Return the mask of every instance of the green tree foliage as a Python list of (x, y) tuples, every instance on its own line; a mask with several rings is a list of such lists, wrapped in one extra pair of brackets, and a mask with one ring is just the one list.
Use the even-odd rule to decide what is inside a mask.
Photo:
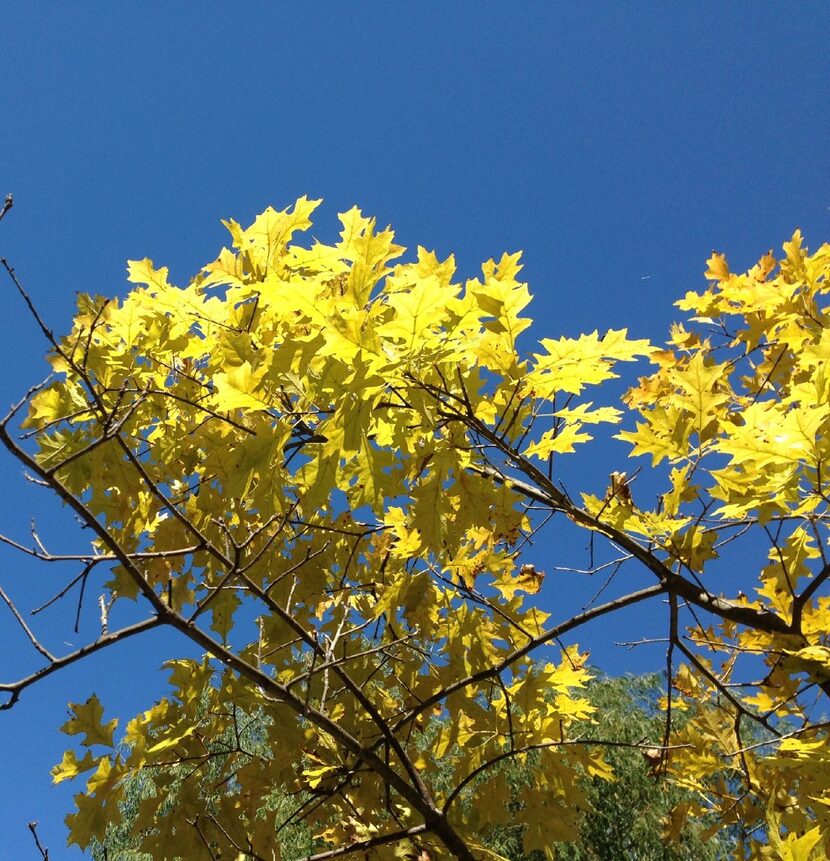
[[(722, 254), (709, 259), (708, 286), (677, 303), (687, 317), (660, 347), (622, 331), (533, 339), (518, 253), (485, 262), (479, 277), (456, 281), (455, 263), (420, 248), (407, 262), (392, 235), (355, 209), (341, 215), (340, 239), (295, 241), (319, 202), (301, 198), (291, 210), (263, 212), (248, 229), (228, 221), (231, 244), (182, 288), (147, 259), (129, 263), (130, 292), (121, 301), (81, 294), (71, 331), (59, 339), (34, 310), (48, 344), (53, 377), (30, 391), (0, 423), (0, 441), (33, 479), (59, 498), (82, 524), (92, 543), (60, 558), (7, 536), (6, 542), (37, 558), (80, 565), (72, 576), (99, 589), (100, 634), (78, 651), (55, 654), (23, 623), (22, 630), (46, 662), (39, 671), (0, 685), (11, 708), (29, 686), (95, 652), (163, 625), (189, 640), (202, 659), (170, 659), (170, 694), (120, 726), (96, 696), (74, 703), (64, 730), (74, 741), (53, 776), (86, 782), (67, 821), (70, 841), (84, 848), (120, 823), (129, 780), (147, 771), (158, 790), (142, 798), (136, 821), (141, 850), (160, 860), (187, 848), (188, 859), (280, 858), (278, 812), (267, 805), (276, 792), (293, 799), (326, 859), (367, 852), (375, 859), (495, 858), (485, 841), (500, 827), (520, 824), (525, 854), (577, 839), (586, 799), (582, 779), (613, 781), (613, 754), (622, 739), (584, 735), (598, 711), (584, 695), (592, 674), (574, 638), (591, 622), (634, 606), (662, 616), (672, 685), (656, 759), (661, 770), (687, 793), (670, 816), (672, 838), (685, 820), (741, 828), (743, 857), (787, 861), (824, 858), (830, 851), (830, 747), (822, 710), (830, 689), (830, 620), (827, 464), (830, 460), (829, 314), (830, 245), (809, 254), (799, 233), (744, 274), (733, 273)], [(527, 547), (558, 547), (544, 538), (557, 528), (589, 534), (591, 571), (612, 559), (623, 570), (605, 599), (577, 613), (542, 611), (536, 598), (546, 575)], [(635, 459), (598, 483), (570, 487), (561, 464), (595, 460), (591, 439), (615, 431)], [(239, 733), (238, 716), (267, 714), (263, 757), (238, 746), (217, 757), (214, 742)], [(508, 810), (504, 762), (524, 762), (529, 780)], [(621, 401), (604, 385), (635, 361), (645, 374)], [(639, 496), (627, 476), (644, 455), (657, 495)], [(182, 762), (222, 787), (205, 806), (199, 780), (180, 780)], [(651, 583), (626, 592), (634, 568)], [(417, 740), (430, 724), (435, 732), (427, 751)]]
[[(721, 861), (732, 856), (738, 836), (722, 828), (716, 819), (684, 821), (676, 840), (667, 840), (674, 812), (690, 801), (690, 793), (667, 779), (661, 767), (659, 748), (621, 747), (609, 748), (607, 757), (616, 777), (611, 782), (594, 778), (588, 782), (587, 792), (590, 809), (581, 820), (579, 841), (558, 846), (557, 857), (566, 861)], [(585, 732), (637, 745), (644, 740), (661, 739), (665, 724), (665, 713), (657, 706), (665, 690), (665, 682), (658, 675), (636, 677), (603, 678), (589, 684), (588, 695), (596, 710), (596, 724), (585, 726)]]

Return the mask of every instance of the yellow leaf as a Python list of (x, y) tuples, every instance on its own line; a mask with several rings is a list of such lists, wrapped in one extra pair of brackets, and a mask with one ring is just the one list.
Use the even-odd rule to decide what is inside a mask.
[(91, 751), (87, 750), (81, 760), (78, 760), (74, 750), (71, 749), (64, 752), (62, 761), (51, 770), (53, 782), (57, 784), (65, 780), (74, 778), (79, 774), (84, 772), (96, 766), (98, 759)]
[(190, 724), (189, 726), (177, 727), (175, 731), (165, 737), (145, 750), (149, 754), (161, 752), (177, 746), (196, 731), (196, 724)]
[(119, 720), (115, 718), (105, 724), (102, 723), (103, 707), (94, 693), (84, 704), (69, 704), (71, 718), (61, 728), (62, 732), (71, 735), (84, 735), (80, 742), (83, 746), (90, 747), (97, 744), (112, 747), (113, 743), (113, 734)]
[(508, 601), (512, 600), (517, 591), (522, 591), (528, 594), (536, 594), (541, 587), (544, 577), (544, 572), (537, 570), (533, 564), (523, 564), (516, 576), (505, 579), (496, 579), (493, 585), (500, 593), (504, 599)]
[(729, 278), (730, 273), (725, 255), (713, 252), (711, 257), (707, 261), (708, 268), (705, 273), (705, 277), (710, 280), (723, 281)]
[(786, 669), (790, 672), (807, 672), (811, 678), (824, 682), (830, 680), (830, 647), (818, 645), (812, 645), (793, 652), (788, 651), (784, 662)]
[(84, 850), (89, 846), (93, 838), (100, 840), (104, 836), (109, 821), (109, 812), (106, 805), (102, 803), (100, 798), (82, 793), (74, 796), (74, 802), (78, 812), (66, 816), (65, 822), (69, 830), (67, 845), (74, 843)]
[(532, 456), (545, 461), (553, 453), (572, 453), (576, 444), (592, 440), (591, 434), (580, 432), (580, 423), (566, 425), (560, 429), (554, 429), (544, 432), (538, 442), (529, 444), (524, 451), (525, 456)]
[(266, 395), (255, 393), (266, 370), (264, 366), (255, 373), (248, 361), (243, 364), (226, 372), (217, 373), (213, 378), (217, 389), (214, 400), (218, 409), (230, 411), (241, 408), (245, 410), (260, 411), (267, 411), (272, 405)]
[(127, 265), (129, 281), (136, 284), (144, 284), (148, 286), (154, 286), (158, 288), (165, 289), (169, 287), (168, 276), (169, 272), (168, 267), (155, 268), (152, 260), (147, 257), (139, 261), (128, 261)]
[(822, 833), (820, 827), (816, 826), (800, 836), (795, 833), (791, 832), (775, 847), (776, 857), (782, 861), (821, 861), (825, 856), (816, 852), (818, 846), (822, 839)]

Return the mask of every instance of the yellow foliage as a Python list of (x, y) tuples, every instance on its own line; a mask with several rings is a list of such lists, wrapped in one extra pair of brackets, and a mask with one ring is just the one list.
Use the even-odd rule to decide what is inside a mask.
[[(170, 662), (172, 694), (129, 722), (121, 749), (96, 697), (72, 708), (63, 731), (106, 753), (68, 753), (52, 773), (57, 782), (93, 771), (69, 821), (72, 840), (82, 846), (122, 819), (117, 802), (127, 776), (152, 773), (158, 790), (141, 801), (142, 848), (161, 860), (199, 823), (222, 856), (243, 846), (261, 858), (278, 852), (274, 814), (264, 812), (275, 792), (320, 797), (316, 836), (330, 849), (376, 839), (379, 859), (447, 852), (460, 858), (489, 857), (476, 836), (484, 820), (506, 822), (500, 762), (523, 756), (534, 772), (516, 816), (527, 852), (576, 836), (582, 804), (578, 773), (611, 779), (599, 739), (588, 743), (574, 728), (593, 713), (581, 692), (591, 673), (570, 638), (583, 623), (652, 598), (653, 612), (667, 611), (674, 685), (664, 707), (673, 722), (665, 739), (651, 740), (660, 770), (695, 793), (666, 823), (674, 837), (694, 818), (745, 826), (747, 857), (805, 861), (825, 856), (830, 827), (827, 731), (811, 698), (830, 694), (830, 620), (827, 477), (830, 460), (830, 246), (811, 254), (797, 231), (778, 260), (768, 253), (746, 273), (732, 272), (724, 255), (712, 253), (702, 293), (688, 292), (677, 307), (691, 315), (660, 349), (622, 329), (533, 340), (519, 253), (486, 262), (479, 277), (456, 282), (454, 257), (442, 261), (421, 247), (408, 263), (392, 232), (354, 208), (342, 216), (339, 242), (296, 241), (320, 202), (302, 198), (281, 213), (269, 208), (247, 228), (227, 220), (231, 243), (184, 288), (148, 259), (128, 264), (131, 291), (121, 302), (81, 295), (72, 331), (55, 345), (49, 360), (60, 378), (32, 395), (23, 425), (32, 432), (34, 455), (2, 429), (4, 443), (94, 531), (94, 552), (112, 566), (106, 599), (141, 601), (153, 619), (191, 638), (206, 659)], [(591, 531), (590, 572), (603, 568), (593, 544), (605, 538), (617, 558), (606, 605), (566, 614), (553, 542), (529, 543), (553, 513), (556, 525)], [(561, 483), (560, 460), (607, 456), (590, 442), (613, 424), (633, 459), (648, 454), (652, 470), (637, 483), (636, 462), (610, 464), (606, 481), (569, 489)], [(619, 403), (600, 387), (645, 359), (652, 365)], [(216, 768), (209, 818), (196, 781), (180, 780), (184, 763), (197, 770)], [(265, 722), (258, 754), (244, 749), (240, 726), (254, 714)], [(626, 593), (635, 565), (654, 583), (650, 591)], [(548, 598), (552, 617), (532, 606)]]

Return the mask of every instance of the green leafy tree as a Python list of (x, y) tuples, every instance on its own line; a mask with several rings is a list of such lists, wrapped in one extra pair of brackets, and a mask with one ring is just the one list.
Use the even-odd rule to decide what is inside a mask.
[[(188, 640), (205, 658), (170, 660), (171, 693), (119, 728), (96, 696), (74, 704), (63, 730), (77, 741), (54, 771), (56, 781), (85, 777), (68, 822), (70, 841), (84, 848), (120, 822), (128, 779), (148, 770), (158, 791), (142, 799), (135, 827), (152, 858), (224, 859), (280, 857), (278, 814), (266, 802), (283, 791), (313, 831), (315, 860), (369, 852), (375, 858), (491, 858), (487, 830), (520, 824), (525, 854), (578, 838), (585, 797), (582, 778), (612, 780), (615, 738), (586, 738), (582, 727), (597, 714), (584, 693), (592, 674), (573, 638), (586, 624), (638, 604), (664, 615), (672, 689), (658, 756), (660, 768), (690, 794), (676, 820), (715, 817), (726, 827), (742, 825), (744, 857), (792, 861), (830, 854), (830, 747), (821, 704), (830, 692), (830, 562), (828, 558), (830, 399), (828, 395), (830, 245), (809, 254), (797, 231), (779, 259), (768, 253), (747, 273), (733, 274), (721, 254), (709, 259), (708, 286), (677, 303), (689, 317), (660, 349), (621, 330), (531, 341), (518, 253), (485, 263), (479, 277), (456, 282), (454, 264), (421, 248), (407, 263), (391, 232), (354, 209), (342, 215), (338, 241), (295, 243), (318, 203), (302, 197), (291, 210), (263, 212), (248, 229), (228, 221), (231, 244), (182, 288), (146, 259), (128, 265), (132, 289), (122, 301), (82, 294), (70, 333), (56, 337), (5, 263), (47, 339), (53, 376), (31, 390), (0, 423), (0, 441), (33, 479), (66, 504), (92, 541), (66, 557), (4, 539), (35, 558), (79, 565), (78, 582), (93, 579), (100, 590), (101, 633), (79, 650), (57, 654), (27, 626), (13, 596), (6, 601), (45, 662), (41, 670), (0, 685), (11, 708), (30, 685), (96, 652), (164, 625)], [(633, 578), (617, 577), (613, 596), (576, 614), (542, 612), (535, 599), (545, 576), (526, 552), (531, 538), (539, 548), (551, 522), (593, 536), (592, 571), (609, 558), (648, 575), (651, 585), (622, 592)], [(639, 498), (622, 468), (600, 487), (563, 485), (561, 463), (592, 455), (591, 440), (624, 422), (616, 436), (651, 461), (657, 500)], [(238, 714), (267, 714), (264, 757), (241, 748), (217, 758), (212, 742), (235, 732)], [(649, 360), (653, 366), (620, 403), (602, 387), (626, 363)], [(524, 760), (532, 777), (509, 811), (501, 764)], [(204, 806), (197, 780), (179, 780), (182, 763), (211, 775), (224, 790)], [(429, 752), (416, 742), (431, 717), (439, 718)], [(734, 559), (748, 567), (761, 549), (767, 562), (736, 578)]]
[[(579, 840), (557, 847), (557, 858), (570, 861), (721, 861), (732, 856), (740, 835), (722, 828), (718, 819), (673, 821), (677, 812), (691, 801), (690, 793), (665, 778), (658, 744), (651, 748), (637, 747), (645, 740), (660, 740), (665, 726), (665, 714), (658, 704), (665, 691), (665, 682), (659, 675), (646, 676), (599, 679), (589, 685), (588, 696), (597, 710), (595, 725), (586, 726), (584, 731), (605, 738), (613, 738), (631, 745), (608, 748), (607, 759), (615, 774), (615, 781), (592, 779), (586, 782), (589, 811), (581, 818)], [(677, 840), (666, 839), (671, 830), (676, 832)]]

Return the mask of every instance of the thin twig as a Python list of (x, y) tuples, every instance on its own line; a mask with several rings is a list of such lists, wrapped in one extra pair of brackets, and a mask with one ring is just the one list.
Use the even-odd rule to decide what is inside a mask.
[[(36, 830), (38, 825), (37, 821), (32, 821), (28, 823), (28, 827), (34, 839), (36, 846), (42, 857), (43, 861), (49, 861), (49, 852), (47, 848), (43, 847), (40, 841)], [(7, 196), (7, 203), (11, 196)], [(0, 213), (0, 218), (3, 216)]]
[(53, 347), (61, 354), (61, 351), (58, 343), (51, 329), (49, 329), (26, 291), (17, 277), (14, 268), (10, 265), (5, 257), (0, 257), (0, 263), (7, 272), (19, 293), (23, 299), (41, 331)]
[(11, 600), (0, 586), (0, 597), (7, 605), (26, 634), (35, 649), (51, 663), (55, 663), (56, 659), (51, 654), (39, 641), (29, 627)]
[(83, 568), (84, 569), (56, 594), (44, 603), (30, 612), (32, 616), (36, 615), (43, 611), (68, 593), (81, 579), (85, 580), (91, 570), (92, 562)]
[(12, 207), (14, 203), (14, 201), (12, 193), (8, 193), (5, 197), (4, 205), (0, 211), (0, 221)]
[(158, 626), (165, 621), (157, 616), (115, 631), (61, 658), (53, 658), (51, 663), (30, 675), (11, 683), (0, 683), (0, 691), (9, 694), (9, 699), (0, 705), (0, 711), (9, 709), (15, 705), (24, 689), (51, 674), (115, 643)]

